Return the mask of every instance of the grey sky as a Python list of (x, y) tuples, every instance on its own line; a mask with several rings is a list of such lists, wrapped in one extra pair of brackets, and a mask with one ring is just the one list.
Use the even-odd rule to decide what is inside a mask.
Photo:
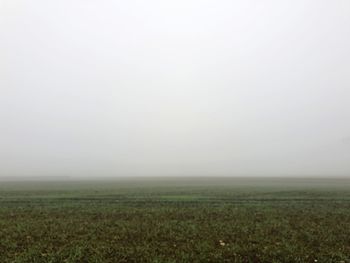
[(78, 176), (165, 175), (350, 175), (350, 0), (238, 1), (202, 1), (197, 0), (159, 1), (36, 0), (32, 1), (0, 0), (0, 176), (43, 176), (74, 175)]

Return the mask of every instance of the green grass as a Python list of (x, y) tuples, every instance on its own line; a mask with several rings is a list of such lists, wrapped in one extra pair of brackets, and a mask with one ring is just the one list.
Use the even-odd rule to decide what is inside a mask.
[(181, 262), (350, 262), (350, 179), (252, 179), (172, 178), (168, 180), (155, 178), (134, 180), (63, 182), (0, 182), (0, 262)]

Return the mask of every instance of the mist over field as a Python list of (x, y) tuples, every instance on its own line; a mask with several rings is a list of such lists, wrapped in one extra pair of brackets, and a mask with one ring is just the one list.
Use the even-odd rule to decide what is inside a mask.
[(350, 263), (350, 2), (346, 0), (179, 0), (175, 1), (153, 0), (114, 1), (110, 0), (0, 0), (0, 263), (216, 263), (220, 262), (245, 263)]
[(348, 176), (350, 172), (350, 48), (350, 2), (345, 0), (327, 1), (310, 0), (284, 1), (155, 1), (92, 1), (43, 1), (2, 0), (0, 7), (0, 178), (35, 177), (50, 179), (58, 177), (187, 176)]

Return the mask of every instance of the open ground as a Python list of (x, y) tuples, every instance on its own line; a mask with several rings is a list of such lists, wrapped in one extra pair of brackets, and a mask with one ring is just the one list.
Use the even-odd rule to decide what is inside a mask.
[(133, 179), (74, 181), (56, 181), (0, 182), (0, 262), (6, 263), (13, 262), (162, 262), (341, 262), (350, 262), (350, 179), (304, 178), (141, 178)]

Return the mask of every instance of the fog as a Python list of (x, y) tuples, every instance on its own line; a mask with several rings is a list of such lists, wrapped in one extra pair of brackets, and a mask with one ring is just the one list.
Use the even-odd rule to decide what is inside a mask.
[(96, 177), (111, 176), (195, 176), (346, 176), (350, 174), (350, 3), (346, 0), (325, 1), (319, 0), (274, 1), (228, 0), (131, 1), (63, 0), (58, 1), (36, 0), (32, 1), (0, 0), (0, 177), (33, 176), (53, 177), (58, 176)]

